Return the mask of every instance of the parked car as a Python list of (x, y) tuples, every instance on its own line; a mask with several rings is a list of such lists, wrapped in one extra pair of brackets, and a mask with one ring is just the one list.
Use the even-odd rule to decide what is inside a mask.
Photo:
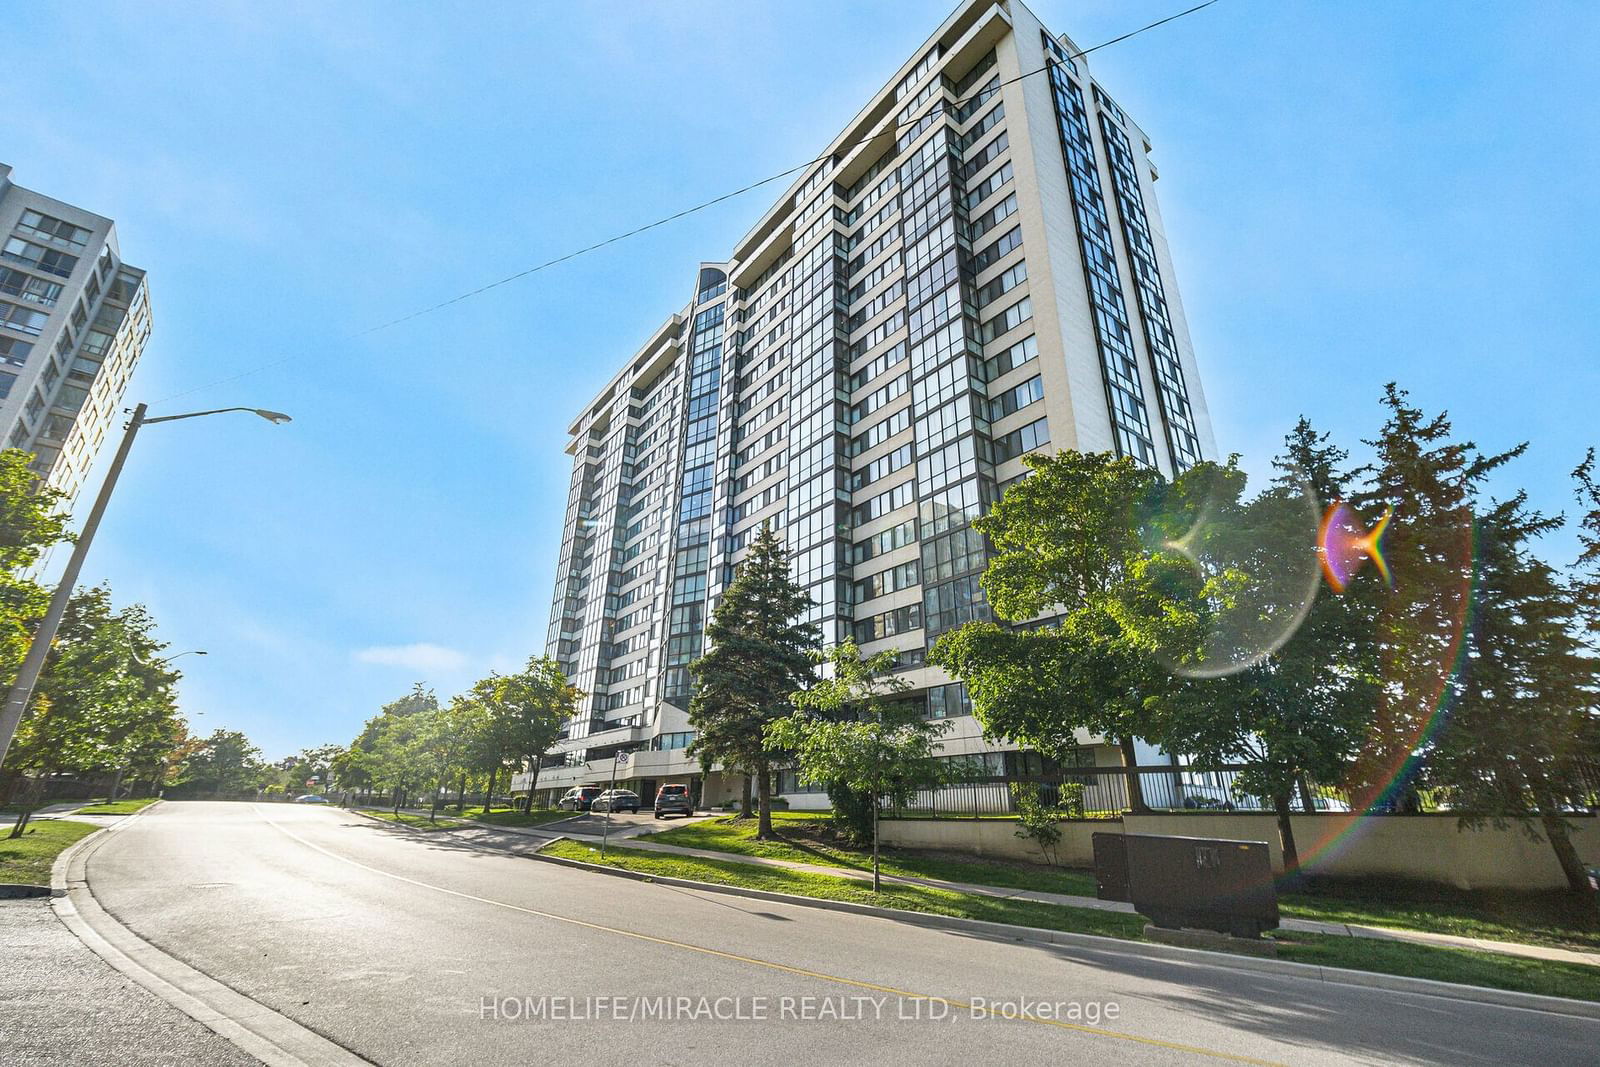
[(688, 816), (694, 814), (694, 808), (688, 784), (668, 784), (659, 787), (654, 800), (654, 817), (659, 819), (670, 813), (676, 813)]
[(590, 811), (593, 803), (604, 791), (598, 786), (575, 786), (562, 796), (557, 803), (557, 807), (562, 810), (569, 810), (577, 812)]
[(631, 790), (617, 789), (605, 791), (591, 801), (590, 811), (626, 811), (636, 814), (640, 811), (641, 801), (638, 795)]
[(294, 803), (311, 804), (326, 804), (330, 803), (326, 797), (314, 794), (306, 794), (294, 798)]

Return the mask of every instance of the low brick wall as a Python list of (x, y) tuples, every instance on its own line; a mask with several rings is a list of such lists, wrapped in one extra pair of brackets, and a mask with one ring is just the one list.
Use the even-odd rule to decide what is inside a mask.
[[(1460, 830), (1452, 815), (1378, 816), (1319, 814), (1293, 816), (1297, 846), (1307, 873), (1341, 879), (1381, 878), (1450, 885), (1465, 889), (1549, 889), (1566, 887), (1566, 880), (1547, 840), (1534, 841), (1515, 823), (1503, 829)], [(1090, 867), (1093, 861), (1091, 834), (1100, 830), (1268, 842), (1275, 871), (1283, 868), (1275, 817), (1270, 815), (1198, 812), (1124, 816), (1122, 820), (1064, 820), (1059, 853), (1063, 866)], [(1004, 819), (892, 819), (881, 822), (882, 841), (893, 846), (951, 851), (1040, 863), (1043, 859), (1034, 842), (1014, 836), (1018, 823)], [(1587, 865), (1600, 865), (1600, 825), (1592, 815), (1571, 818), (1577, 850)]]

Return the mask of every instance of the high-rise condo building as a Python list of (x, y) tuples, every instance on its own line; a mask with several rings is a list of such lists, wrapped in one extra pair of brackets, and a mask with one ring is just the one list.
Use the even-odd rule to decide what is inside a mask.
[(0, 443), (34, 453), (33, 468), (46, 483), (74, 498), (108, 430), (151, 329), (144, 271), (122, 262), (113, 221), (11, 183), (11, 166), (0, 163), (0, 374)]
[[(1216, 451), (1155, 195), (1149, 139), (1095, 79), (1069, 39), (1051, 34), (1018, 0), (974, 0), (959, 7), (891, 78), (723, 260), (700, 265), (689, 304), (665, 320), (568, 426), (573, 464), (547, 646), (587, 698), (536, 785), (545, 801), (574, 784), (606, 781), (618, 750), (634, 753), (618, 775), (649, 803), (659, 784), (689, 781), (706, 805), (728, 800), (738, 784), (689, 760), (689, 662), (703, 652), (706, 618), (762, 523), (781, 533), (827, 643), (853, 637), (867, 654), (896, 647), (903, 676), (928, 716), (951, 719), (943, 752), (996, 780), (1060, 772), (1036, 754), (984, 740), (962, 686), (925, 662), (927, 650), (943, 631), (989, 614), (979, 582), (988, 547), (970, 523), (1024, 471), (1020, 457), (1037, 450), (1113, 451), (1172, 475)], [(825, 806), (826, 800), (782, 771), (778, 790), (794, 807)], [(1115, 763), (1112, 749), (1084, 736), (1082, 758)]]

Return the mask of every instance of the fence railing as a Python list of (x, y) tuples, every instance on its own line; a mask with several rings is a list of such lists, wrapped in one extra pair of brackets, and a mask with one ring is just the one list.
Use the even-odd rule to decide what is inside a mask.
[[(1155, 812), (1223, 812), (1268, 813), (1275, 811), (1270, 799), (1244, 790), (1239, 786), (1243, 765), (1203, 771), (1181, 766), (1159, 766), (1074, 768), (1059, 775), (1037, 778), (981, 778), (920, 790), (904, 804), (885, 811), (887, 817), (962, 817), (1007, 816), (1018, 811), (1012, 785), (1034, 790), (1044, 803), (1061, 808), (1065, 817), (1115, 820), (1131, 810), (1129, 775), (1137, 779), (1144, 806)], [(1305, 782), (1290, 796), (1293, 813), (1347, 813), (1360, 809), (1369, 814), (1434, 814), (1453, 810), (1425, 785), (1385, 795), (1380, 803), (1365, 802), (1344, 788)], [(1582, 788), (1562, 802), (1562, 811), (1571, 814), (1591, 813), (1600, 807), (1600, 768), (1587, 768)]]

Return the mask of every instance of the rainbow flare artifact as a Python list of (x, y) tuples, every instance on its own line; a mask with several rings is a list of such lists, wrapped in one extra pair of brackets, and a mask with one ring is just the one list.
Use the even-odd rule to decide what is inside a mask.
[(1371, 531), (1364, 530), (1359, 516), (1342, 501), (1336, 501), (1324, 514), (1318, 534), (1318, 549), (1324, 576), (1334, 592), (1343, 593), (1366, 560), (1371, 559), (1388, 584), (1392, 585), (1393, 579), (1382, 553), (1382, 539), (1393, 514), (1393, 508), (1389, 506)]

